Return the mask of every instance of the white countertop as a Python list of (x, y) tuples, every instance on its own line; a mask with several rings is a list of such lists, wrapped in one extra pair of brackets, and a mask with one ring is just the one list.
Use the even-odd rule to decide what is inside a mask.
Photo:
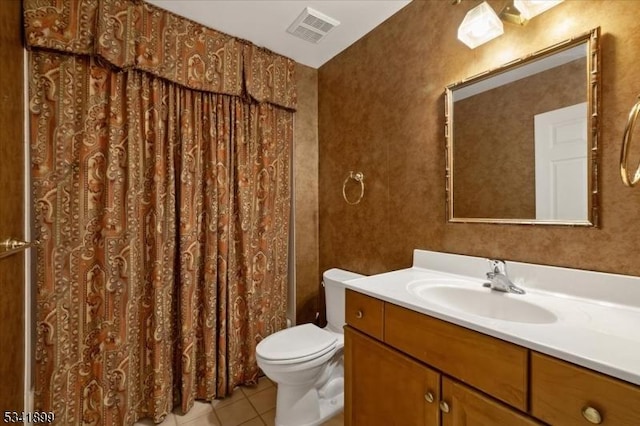
[[(475, 289), (482, 289), (482, 283), (487, 282), (479, 274), (463, 275), (416, 266), (416, 263), (429, 263), (414, 261), (414, 267), (347, 281), (345, 285), (349, 289), (467, 328), (616, 377), (640, 386), (640, 307), (583, 297), (576, 295), (549, 291), (549, 285), (541, 291), (540, 286), (530, 287), (516, 277), (511, 279), (526, 291), (525, 295), (506, 294), (502, 293), (498, 296), (517, 298), (544, 308), (558, 316), (555, 322), (543, 324), (516, 322), (485, 317), (450, 308), (437, 302), (418, 297), (407, 289), (407, 284), (427, 279), (437, 285), (437, 280), (464, 279)], [(611, 287), (627, 278), (634, 287), (629, 292), (634, 294), (640, 285), (640, 278), (551, 267), (563, 273), (576, 271), (576, 277), (588, 282), (587, 274), (609, 280), (605, 284)], [(548, 274), (550, 267), (520, 263), (514, 270), (530, 270), (527, 275), (532, 276), (536, 268), (546, 268)], [(445, 255), (448, 260), (475, 259), (467, 256)], [(440, 261), (443, 254), (432, 252), (421, 253), (433, 253)], [(594, 293), (590, 288), (584, 291), (588, 294)]]

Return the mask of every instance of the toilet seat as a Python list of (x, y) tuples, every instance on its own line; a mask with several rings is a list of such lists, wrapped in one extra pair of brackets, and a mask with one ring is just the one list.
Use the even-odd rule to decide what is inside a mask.
[(256, 353), (263, 361), (273, 364), (291, 364), (303, 362), (320, 357), (334, 350), (338, 344), (338, 339), (336, 335), (330, 332), (324, 330), (312, 324), (305, 324), (282, 330), (266, 338), (259, 343), (256, 348)]

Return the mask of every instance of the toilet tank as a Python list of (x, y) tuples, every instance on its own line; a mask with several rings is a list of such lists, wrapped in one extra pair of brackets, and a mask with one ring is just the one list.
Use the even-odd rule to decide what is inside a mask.
[(323, 273), (323, 283), (325, 291), (326, 309), (327, 327), (333, 331), (342, 333), (345, 322), (345, 289), (344, 282), (349, 280), (363, 277), (363, 275), (344, 270), (334, 268), (328, 270)]

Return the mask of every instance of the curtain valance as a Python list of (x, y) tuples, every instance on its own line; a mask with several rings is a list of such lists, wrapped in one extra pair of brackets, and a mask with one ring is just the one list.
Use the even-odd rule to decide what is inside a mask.
[(84, 55), (98, 56), (117, 67), (139, 69), (192, 89), (238, 96), (246, 94), (259, 102), (267, 102), (290, 109), (296, 109), (295, 61), (245, 41), (209, 28), (144, 2), (135, 0), (23, 0), (26, 42), (28, 46)]

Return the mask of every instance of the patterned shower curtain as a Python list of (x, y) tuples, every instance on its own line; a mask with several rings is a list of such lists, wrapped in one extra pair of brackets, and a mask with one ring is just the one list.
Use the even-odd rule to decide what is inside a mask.
[(125, 0), (24, 0), (26, 37), (30, 50), (30, 127), (35, 230), (41, 242), (37, 255), (35, 387), (37, 410), (55, 411), (57, 425), (129, 425), (146, 415), (158, 422), (178, 404), (187, 412), (195, 400), (226, 396), (236, 385), (257, 380), (255, 344), (285, 326), (290, 196), (290, 154), (295, 96), (292, 61), (141, 2)]

